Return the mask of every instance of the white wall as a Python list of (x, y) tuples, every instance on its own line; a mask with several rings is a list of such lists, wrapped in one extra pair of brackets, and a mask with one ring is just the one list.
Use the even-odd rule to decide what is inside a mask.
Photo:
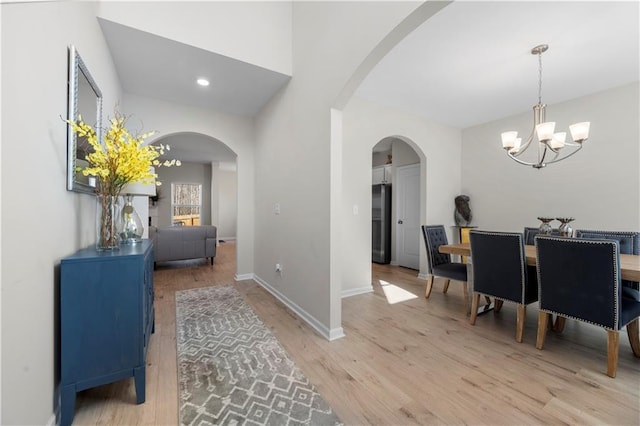
[[(353, 97), (343, 112), (344, 137), (343, 152), (343, 172), (342, 207), (343, 216), (342, 239), (344, 261), (349, 267), (343, 270), (342, 293), (348, 295), (366, 291), (371, 284), (371, 163), (362, 160), (371, 158), (371, 149), (383, 138), (392, 136), (400, 137), (416, 151), (421, 159), (421, 185), (420, 216), (422, 224), (444, 224), (451, 240), (451, 227), (453, 223), (453, 199), (458, 193), (461, 183), (461, 134), (458, 129), (439, 124), (425, 118)], [(420, 256), (420, 272), (426, 274), (426, 253), (422, 250)], [(353, 205), (358, 205), (359, 215), (353, 215)]]
[[(482, 228), (522, 232), (524, 226), (539, 226), (538, 216), (574, 217), (573, 229), (639, 230), (640, 226), (640, 176), (639, 83), (628, 85), (564, 103), (547, 106), (547, 119), (556, 121), (556, 129), (568, 129), (569, 125), (579, 121), (591, 121), (591, 133), (582, 150), (570, 158), (538, 170), (518, 164), (507, 157), (501, 147), (500, 132), (508, 130), (518, 130), (522, 134), (529, 134), (532, 120), (531, 112), (463, 130), (462, 175), (462, 192), (470, 195), (474, 223)], [(560, 222), (554, 221), (551, 225), (558, 226)]]
[(237, 174), (235, 170), (231, 170), (219, 168), (217, 172), (218, 194), (219, 192), (218, 205), (219, 216), (218, 225), (218, 238), (225, 240), (233, 240), (236, 238), (237, 216)]
[(60, 259), (95, 242), (95, 199), (92, 195), (74, 193), (66, 191), (66, 126), (59, 117), (66, 117), (67, 101), (67, 46), (74, 43), (103, 94), (105, 110), (112, 109), (120, 97), (120, 86), (105, 42), (96, 19), (96, 4), (92, 2), (1, 4), (2, 60), (2, 224), (2, 402), (2, 424), (46, 424), (51, 418), (54, 408), (54, 393), (60, 377), (59, 366), (58, 271)]
[(254, 133), (253, 120), (243, 117), (221, 113), (211, 110), (180, 105), (159, 100), (126, 94), (123, 101), (123, 109), (140, 117), (144, 117), (145, 129), (153, 129), (158, 131), (149, 142), (161, 137), (183, 132), (193, 132), (212, 137), (224, 143), (237, 154), (237, 191), (238, 195), (237, 206), (237, 275), (241, 276), (253, 273), (254, 269), (254, 164)]
[(134, 28), (194, 46), (275, 71), (290, 75), (292, 71), (291, 53), (292, 33), (291, 25), (292, 11), (291, 3), (286, 1), (250, 1), (246, 2), (222, 1), (153, 1), (127, 2), (108, 1), (100, 3), (99, 16)]
[[(340, 302), (340, 287), (333, 283), (331, 257), (331, 209), (336, 207), (330, 198), (332, 165), (331, 138), (331, 109), (337, 97), (366, 57), (403, 18), (420, 4), (416, 3), (374, 2), (294, 2), (293, 7), (293, 64), (294, 76), (287, 86), (270, 102), (257, 118), (256, 175), (256, 256), (255, 273), (262, 283), (283, 298), (326, 336), (341, 335)], [(364, 162), (368, 165), (367, 178), (370, 183), (370, 151)], [(283, 274), (275, 273), (275, 263), (283, 264)], [(280, 214), (275, 214), (273, 206), (277, 203), (281, 206)]]

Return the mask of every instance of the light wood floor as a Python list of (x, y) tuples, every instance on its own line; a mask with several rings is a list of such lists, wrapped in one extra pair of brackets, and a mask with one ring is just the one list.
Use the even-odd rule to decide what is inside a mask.
[(253, 281), (234, 282), (235, 248), (233, 242), (220, 245), (213, 267), (202, 261), (165, 263), (155, 271), (156, 309), (156, 332), (152, 337), (147, 361), (146, 402), (136, 406), (133, 378), (79, 393), (74, 424), (172, 425), (178, 422), (174, 291), (182, 289), (227, 284), (236, 286), (263, 321), (274, 333), (293, 359), (347, 425), (472, 424), (499, 425), (559, 424), (640, 425), (640, 359), (634, 358), (625, 333), (620, 334), (620, 356), (617, 379), (606, 377), (606, 332), (593, 326), (568, 320), (563, 335), (548, 335), (543, 352), (535, 349), (537, 309), (535, 304), (530, 305), (525, 325), (524, 342), (518, 345), (515, 340), (516, 309), (507, 303), (498, 315), (490, 313), (478, 317), (476, 326), (470, 326), (463, 310), (461, 285), (452, 281), (448, 294), (442, 294), (442, 282), (436, 280), (431, 298), (424, 299), (425, 282), (416, 278), (415, 271), (389, 266), (373, 265), (374, 292), (343, 299), (343, 325), (346, 337), (333, 342), (327, 342), (267, 292)]

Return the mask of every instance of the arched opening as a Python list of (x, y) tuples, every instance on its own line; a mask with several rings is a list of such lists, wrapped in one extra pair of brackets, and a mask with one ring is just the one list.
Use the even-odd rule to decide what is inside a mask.
[[(220, 140), (202, 133), (190, 132), (175, 132), (152, 141), (156, 145), (167, 145), (171, 148), (165, 151), (164, 159), (176, 159), (182, 162), (181, 167), (160, 167), (155, 170), (160, 182), (154, 202), (149, 204), (149, 224), (158, 227), (172, 226), (178, 223), (188, 226), (201, 225), (213, 225), (217, 227), (217, 237), (219, 242), (236, 241), (237, 233), (238, 212), (237, 203), (237, 154)], [(194, 196), (187, 207), (177, 196), (178, 190), (192, 192)]]
[(372, 237), (372, 261), (376, 263), (396, 265), (411, 269), (420, 270), (420, 245), (420, 200), (425, 188), (420, 178), (421, 158), (414, 148), (401, 137), (391, 136), (379, 141), (372, 149)]

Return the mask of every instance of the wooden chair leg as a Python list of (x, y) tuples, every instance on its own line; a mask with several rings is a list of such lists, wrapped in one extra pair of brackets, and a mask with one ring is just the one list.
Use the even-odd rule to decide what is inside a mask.
[(491, 298), (488, 296), (484, 296), (486, 303), (487, 304), (491, 304)]
[(545, 312), (541, 311), (539, 313), (536, 346), (537, 349), (542, 350), (543, 347), (548, 325), (549, 314)]
[(566, 317), (563, 317), (559, 315), (557, 315), (554, 326), (553, 325), (553, 330), (558, 333), (562, 333), (566, 322)]
[(466, 282), (462, 282), (462, 297), (464, 297), (464, 311), (466, 315), (469, 311), (469, 290)]
[(427, 282), (425, 294), (425, 298), (429, 298), (432, 290), (434, 280), (434, 276), (432, 275), (428, 275), (427, 280)]
[(524, 325), (526, 314), (526, 305), (522, 304), (517, 304), (517, 314), (516, 337), (516, 341), (521, 344), (523, 340), (523, 335)]
[(446, 294), (448, 290), (450, 282), (450, 280), (448, 279), (446, 279), (444, 285), (443, 289), (443, 293)]
[(494, 313), (498, 313), (501, 309), (503, 305), (504, 301), (503, 300), (495, 299), (494, 308)]
[(616, 376), (618, 360), (619, 342), (619, 335), (618, 331), (607, 330), (608, 337), (607, 344), (607, 375), (610, 377), (615, 378)]
[(636, 319), (629, 323), (626, 327), (629, 340), (631, 347), (633, 352), (636, 357), (640, 357), (640, 339), (639, 335), (640, 323), (640, 318), (636, 318)]
[(476, 320), (477, 316), (480, 294), (474, 292), (472, 300), (472, 303), (470, 315), (470, 323), (471, 325), (475, 325)]

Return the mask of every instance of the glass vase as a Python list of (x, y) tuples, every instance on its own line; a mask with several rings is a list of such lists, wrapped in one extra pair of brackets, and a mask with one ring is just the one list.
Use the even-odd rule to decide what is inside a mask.
[(127, 194), (125, 197), (125, 202), (120, 212), (118, 224), (118, 230), (120, 239), (123, 244), (133, 244), (141, 242), (144, 229), (142, 221), (133, 206), (133, 195)]
[(542, 222), (539, 228), (539, 233), (543, 235), (551, 235), (552, 233), (552, 228), (550, 224), (550, 222), (555, 219), (554, 218), (542, 217), (538, 217), (538, 219)]
[(119, 239), (117, 233), (116, 225), (118, 210), (118, 196), (107, 195), (101, 194), (97, 194), (96, 221), (96, 248), (98, 251), (119, 250)]
[(573, 218), (556, 218), (557, 220), (561, 222), (561, 224), (558, 229), (559, 231), (560, 236), (567, 237), (572, 237), (573, 235), (573, 230), (569, 223), (574, 220), (576, 219)]

